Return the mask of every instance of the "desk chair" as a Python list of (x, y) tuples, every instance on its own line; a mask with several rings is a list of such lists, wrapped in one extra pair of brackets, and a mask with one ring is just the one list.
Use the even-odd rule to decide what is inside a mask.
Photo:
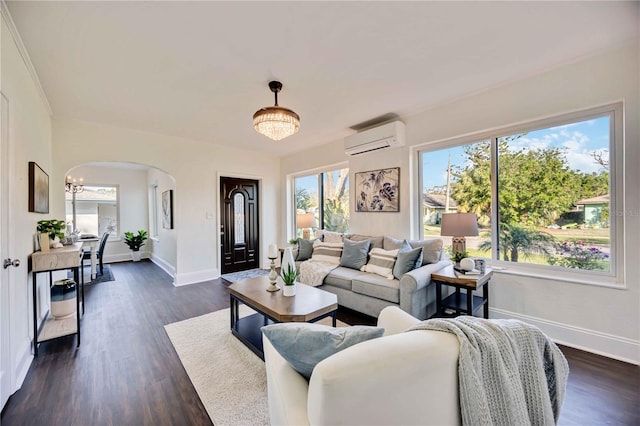
[[(106, 243), (109, 236), (109, 232), (105, 232), (102, 236), (100, 240), (98, 248), (96, 251), (96, 255), (99, 262), (100, 271), (100, 275), (103, 275), (103, 255)], [(91, 251), (86, 249), (83, 253), (82, 265), (84, 269), (84, 260), (91, 259)]]

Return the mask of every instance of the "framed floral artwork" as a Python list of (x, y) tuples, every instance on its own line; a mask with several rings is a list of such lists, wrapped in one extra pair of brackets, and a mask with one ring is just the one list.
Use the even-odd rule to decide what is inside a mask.
[(355, 208), (356, 212), (400, 212), (399, 195), (399, 178), (400, 168), (396, 167), (355, 173), (355, 197), (356, 195)]

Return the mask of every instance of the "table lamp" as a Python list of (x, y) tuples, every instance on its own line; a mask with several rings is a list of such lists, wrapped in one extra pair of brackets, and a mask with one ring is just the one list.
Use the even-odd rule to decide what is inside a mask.
[(466, 245), (465, 236), (478, 236), (477, 217), (475, 213), (446, 213), (442, 215), (441, 228), (440, 236), (452, 236), (452, 253), (462, 252), (466, 251)]
[(299, 229), (303, 229), (303, 234), (302, 238), (308, 240), (310, 239), (310, 228), (312, 228), (314, 224), (314, 216), (313, 212), (308, 212), (306, 213), (297, 214), (296, 221), (296, 227)]

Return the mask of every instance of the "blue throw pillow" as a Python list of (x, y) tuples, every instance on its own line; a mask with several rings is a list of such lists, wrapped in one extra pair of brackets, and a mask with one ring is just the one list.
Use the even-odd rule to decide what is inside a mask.
[(298, 261), (304, 261), (310, 259), (312, 255), (313, 251), (313, 244), (315, 240), (308, 240), (300, 238), (298, 240), (298, 253), (296, 259)]
[(406, 251), (401, 251), (399, 252), (395, 263), (393, 269), (393, 274), (396, 279), (400, 279), (402, 275), (422, 265), (423, 250), (421, 246), (420, 247)]
[(385, 328), (365, 326), (334, 327), (310, 323), (294, 323), (281, 323), (264, 326), (261, 330), (274, 347), (291, 366), (308, 380), (315, 366), (324, 359), (355, 344), (382, 336)]
[(367, 258), (371, 242), (370, 240), (356, 241), (345, 239), (342, 253), (340, 261), (340, 266), (349, 268), (359, 270), (367, 263)]

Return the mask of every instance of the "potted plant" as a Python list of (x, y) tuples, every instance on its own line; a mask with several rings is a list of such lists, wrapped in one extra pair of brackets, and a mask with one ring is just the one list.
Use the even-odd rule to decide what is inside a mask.
[(281, 271), (281, 276), (284, 282), (283, 293), (284, 296), (295, 296), (295, 287), (296, 279), (298, 276), (298, 272), (293, 264), (286, 265), (286, 269)]
[(59, 243), (60, 239), (64, 238), (64, 231), (66, 227), (66, 223), (62, 220), (57, 220), (53, 219), (51, 220), (41, 220), (37, 222), (37, 230), (40, 235), (40, 247), (42, 251), (48, 251), (51, 245)]
[(457, 251), (453, 253), (452, 259), (455, 263), (454, 268), (459, 269), (460, 267), (460, 261), (463, 259), (468, 257), (468, 252), (466, 251)]
[(135, 234), (132, 232), (128, 231), (124, 233), (124, 242), (132, 251), (132, 257), (133, 261), (139, 261), (141, 257), (140, 248), (143, 246), (148, 234), (145, 230), (139, 230), (137, 234)]

